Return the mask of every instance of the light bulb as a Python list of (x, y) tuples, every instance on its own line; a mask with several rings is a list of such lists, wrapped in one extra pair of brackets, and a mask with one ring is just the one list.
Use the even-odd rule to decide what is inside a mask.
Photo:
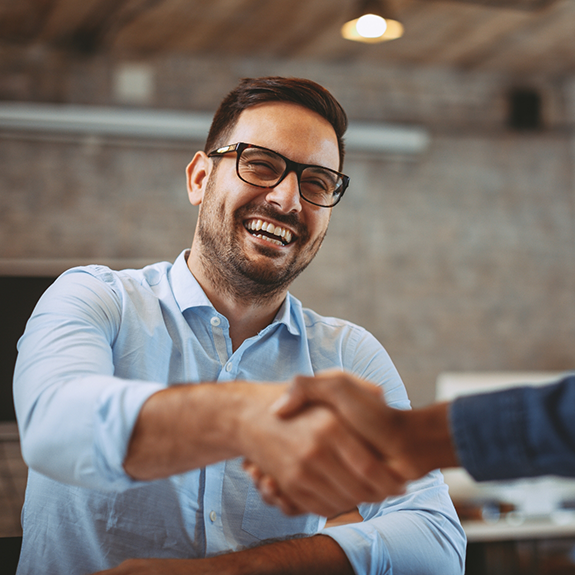
[(386, 20), (380, 16), (372, 14), (365, 14), (358, 19), (356, 25), (356, 29), (360, 36), (367, 38), (377, 38), (383, 35), (387, 28)]

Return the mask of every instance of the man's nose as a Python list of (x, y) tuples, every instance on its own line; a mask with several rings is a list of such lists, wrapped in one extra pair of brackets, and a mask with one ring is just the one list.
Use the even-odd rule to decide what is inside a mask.
[(297, 175), (294, 171), (290, 171), (286, 176), (279, 184), (269, 190), (266, 196), (267, 201), (277, 205), (284, 213), (296, 213), (302, 210), (302, 206)]

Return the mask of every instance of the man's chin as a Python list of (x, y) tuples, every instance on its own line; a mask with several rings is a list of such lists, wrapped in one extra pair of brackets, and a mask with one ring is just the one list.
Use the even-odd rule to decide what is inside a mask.
[(264, 256), (269, 258), (276, 259), (286, 256), (285, 248), (277, 247), (272, 245), (268, 246), (264, 244), (258, 244), (253, 246), (256, 253)]
[(282, 262), (278, 261), (278, 257), (277, 250), (272, 250), (273, 254), (269, 258), (266, 249), (264, 253), (260, 252), (256, 257), (246, 259), (236, 268), (244, 278), (254, 285), (275, 289), (287, 288), (293, 279), (293, 267), (287, 262)]

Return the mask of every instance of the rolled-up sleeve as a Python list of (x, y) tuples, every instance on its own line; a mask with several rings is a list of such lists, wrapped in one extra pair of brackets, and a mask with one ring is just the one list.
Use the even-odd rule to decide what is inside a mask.
[(443, 482), (440, 472), (433, 472), (424, 478), (410, 484), (406, 494), (400, 497), (389, 498), (380, 504), (363, 504), (358, 507), (364, 522), (323, 529), (322, 534), (332, 537), (342, 548), (357, 575), (389, 575), (393, 574), (410, 575), (461, 575), (464, 571), (466, 538), (448, 494), (447, 486)]
[(80, 486), (106, 490), (120, 490), (135, 484), (125, 472), (122, 465), (132, 430), (142, 405), (150, 395), (163, 388), (163, 384), (121, 379), (114, 375), (113, 346), (122, 318), (120, 294), (107, 283), (94, 275), (78, 270), (72, 270), (59, 278), (40, 299), (18, 344), (18, 355), (14, 378), (14, 397), (24, 459), (31, 468), (58, 481)]

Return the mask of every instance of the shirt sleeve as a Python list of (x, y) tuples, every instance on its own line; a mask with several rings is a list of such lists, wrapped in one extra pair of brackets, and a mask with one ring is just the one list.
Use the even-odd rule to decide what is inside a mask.
[(545, 475), (575, 476), (575, 376), (571, 375), (554, 384), (541, 387), (518, 387), (495, 392), (457, 398), (450, 407), (450, 425), (457, 453), (462, 465), (477, 481), (507, 479)]
[[(355, 572), (362, 575), (422, 575), (454, 575), (464, 573), (466, 538), (440, 472), (436, 471), (409, 485), (405, 495), (388, 498), (381, 503), (360, 505), (358, 509), (364, 520), (360, 523), (344, 525), (324, 529), (321, 533), (332, 537), (343, 549)], [(387, 353), (371, 334), (364, 332), (359, 337), (351, 369), (355, 374), (383, 386), (387, 404), (399, 409), (410, 409), (407, 394), (399, 375)]]
[(18, 355), (14, 378), (14, 398), (21, 439), (23, 456), (29, 467), (60, 482), (103, 490), (119, 490), (138, 484), (123, 471), (123, 462), (132, 430), (142, 405), (150, 395), (163, 388), (163, 384), (123, 379), (114, 376), (113, 345), (121, 320), (121, 296), (108, 283), (77, 267), (64, 274), (41, 297), (18, 344)]

